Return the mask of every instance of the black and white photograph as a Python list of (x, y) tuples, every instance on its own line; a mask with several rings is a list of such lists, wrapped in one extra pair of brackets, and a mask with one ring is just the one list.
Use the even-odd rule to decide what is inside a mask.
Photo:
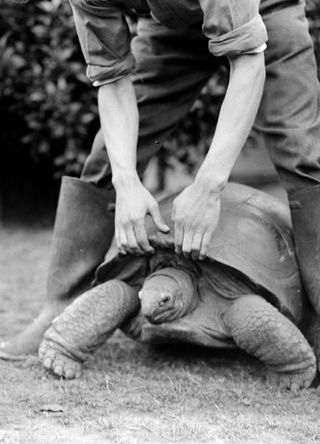
[(320, 442), (320, 0), (0, 0), (0, 444), (307, 444)]

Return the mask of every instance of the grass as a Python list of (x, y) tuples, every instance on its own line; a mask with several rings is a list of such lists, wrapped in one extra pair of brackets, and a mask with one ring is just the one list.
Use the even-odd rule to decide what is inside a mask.
[[(319, 392), (316, 387), (296, 393), (287, 392), (268, 385), (265, 379), (263, 366), (255, 360), (240, 353), (228, 353), (183, 346), (153, 348), (133, 342), (118, 331), (111, 340), (88, 361), (82, 379), (74, 381), (59, 380), (43, 370), (36, 356), (24, 362), (13, 363), (0, 361), (0, 444), (49, 444), (58, 442), (68, 444), (86, 444), (195, 443), (312, 443), (320, 442)], [(0, 228), (0, 337), (7, 337), (21, 330), (37, 313), (40, 308), (44, 292), (51, 231), (47, 229)]]

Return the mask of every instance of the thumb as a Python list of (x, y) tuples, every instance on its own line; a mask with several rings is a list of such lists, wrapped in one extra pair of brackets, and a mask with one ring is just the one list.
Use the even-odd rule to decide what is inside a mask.
[(160, 212), (158, 204), (154, 204), (149, 210), (152, 217), (154, 223), (158, 229), (159, 230), (163, 232), (168, 232), (170, 229), (166, 224), (163, 219)]

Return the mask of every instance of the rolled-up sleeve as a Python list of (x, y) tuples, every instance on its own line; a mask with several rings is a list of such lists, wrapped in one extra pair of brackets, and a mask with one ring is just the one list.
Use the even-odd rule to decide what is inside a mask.
[(209, 50), (216, 56), (232, 56), (252, 53), (258, 48), (263, 46), (267, 40), (267, 31), (259, 12), (260, 0), (199, 0), (204, 14), (203, 31), (209, 40)]
[(99, 85), (110, 82), (125, 76), (133, 72), (135, 64), (133, 56), (131, 52), (130, 45), (131, 38), (129, 29), (123, 12), (116, 2), (111, 0), (70, 0), (81, 48), (87, 64), (87, 76), (94, 85)]

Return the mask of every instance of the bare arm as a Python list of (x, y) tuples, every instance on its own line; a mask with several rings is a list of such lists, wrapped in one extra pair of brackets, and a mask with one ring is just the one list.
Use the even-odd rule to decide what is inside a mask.
[(117, 81), (103, 85), (99, 88), (98, 99), (99, 111), (102, 130), (112, 168), (113, 180), (115, 184), (130, 180), (137, 179), (136, 166), (136, 149), (138, 134), (139, 118), (135, 94), (130, 80), (127, 76)]
[(261, 100), (265, 78), (265, 74), (264, 53), (259, 53), (254, 55), (244, 55), (230, 60), (230, 79), (226, 95), (222, 105), (215, 134), (208, 153), (197, 175), (197, 178), (206, 178), (216, 188), (220, 189), (224, 187), (229, 177), (230, 172), (248, 137), (254, 122), (258, 109)]
[(209, 151), (192, 184), (183, 191), (175, 200), (173, 211), (173, 219), (175, 223), (175, 237), (176, 251), (201, 259), (205, 257), (208, 245), (219, 218), (220, 210), (220, 194), (227, 182), (232, 168), (249, 134), (255, 119), (262, 95), (265, 78), (265, 69), (263, 52), (252, 55), (243, 55), (230, 59), (230, 77), (226, 95), (220, 113), (216, 130)]
[(144, 226), (144, 221), (146, 214), (150, 213), (157, 228), (163, 231), (168, 230), (161, 217), (158, 205), (154, 199), (141, 183), (136, 170), (136, 151), (138, 135), (139, 117), (134, 89), (128, 76), (111, 83), (106, 84), (100, 87), (98, 97), (99, 111), (102, 129), (112, 169), (113, 181), (116, 192), (116, 202), (115, 233), (117, 245), (123, 253), (127, 251), (134, 253), (153, 252), (153, 249), (148, 242)]

